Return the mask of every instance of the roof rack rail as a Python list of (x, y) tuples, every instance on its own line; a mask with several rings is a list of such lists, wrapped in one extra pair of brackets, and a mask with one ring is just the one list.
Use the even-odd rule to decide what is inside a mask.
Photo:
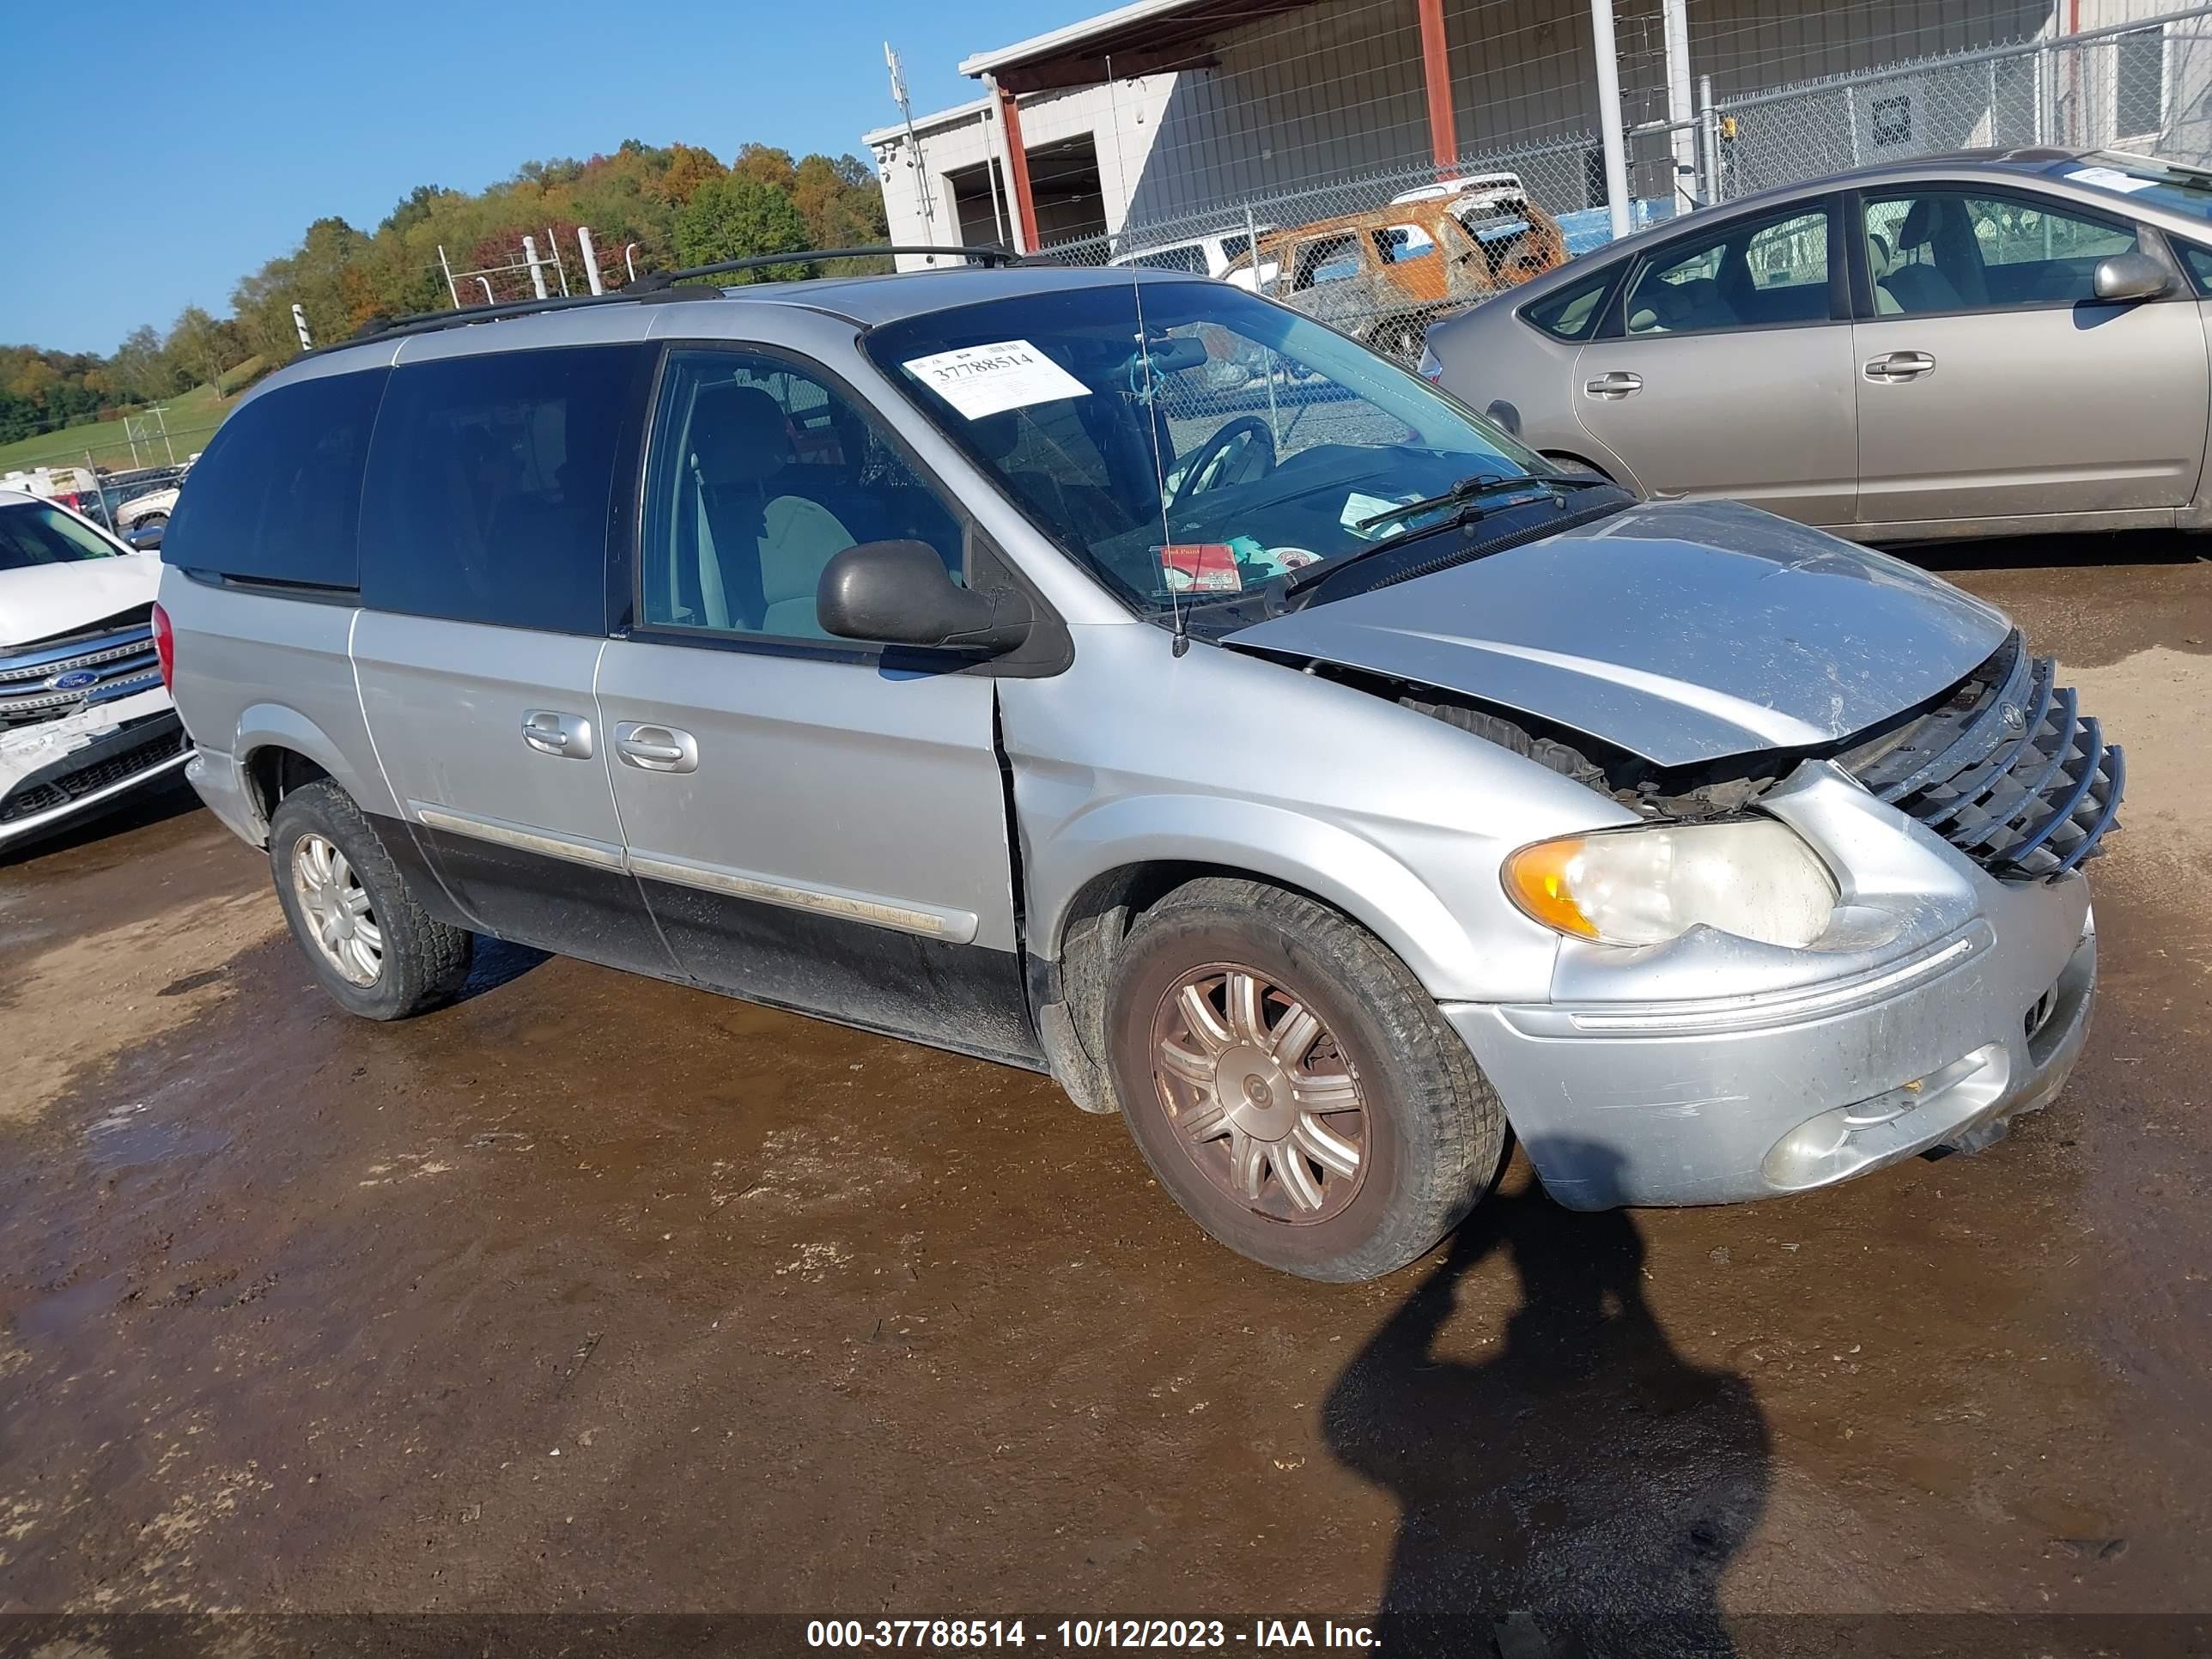
[(996, 266), (1024, 264), (1024, 256), (999, 246), (923, 245), (879, 245), (876, 246), (797, 252), (751, 257), (645, 274), (623, 291), (658, 291), (690, 279), (841, 258), (891, 256), (952, 256)]
[(1000, 246), (881, 245), (759, 256), (642, 275), (623, 288), (605, 294), (497, 302), (425, 312), (366, 321), (347, 339), (317, 350), (331, 350), (373, 339), (435, 331), (471, 324), (604, 304), (718, 297), (714, 288), (681, 289), (675, 284), (695, 278), (830, 259), (902, 255), (951, 256), (994, 266), (1050, 262), (1027, 258)]

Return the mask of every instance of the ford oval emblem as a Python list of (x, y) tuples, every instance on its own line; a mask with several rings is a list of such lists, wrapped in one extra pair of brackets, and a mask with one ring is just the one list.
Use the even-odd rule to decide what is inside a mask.
[(44, 684), (49, 689), (64, 691), (81, 690), (96, 684), (101, 677), (95, 672), (88, 669), (79, 669), (58, 673), (47, 678)]

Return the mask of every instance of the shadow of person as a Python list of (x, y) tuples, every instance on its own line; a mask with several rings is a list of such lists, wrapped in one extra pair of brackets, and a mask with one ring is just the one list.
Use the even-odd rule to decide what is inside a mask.
[[(1768, 1483), (1768, 1433), (1749, 1384), (1741, 1375), (1696, 1367), (1675, 1352), (1644, 1299), (1643, 1240), (1627, 1212), (1576, 1213), (1557, 1206), (1532, 1180), (1523, 1192), (1494, 1194), (1459, 1231), (1449, 1249), (1341, 1372), (1324, 1406), (1324, 1434), (1339, 1460), (1395, 1495), (1403, 1512), (1377, 1621), (1379, 1645), (1401, 1654), (1532, 1656), (1732, 1654), (1717, 1602), (1719, 1579), (1762, 1514)], [(1500, 1247), (1510, 1254), (1523, 1293), (1498, 1350), (1483, 1357), (1447, 1357), (1446, 1333), (1462, 1277)]]

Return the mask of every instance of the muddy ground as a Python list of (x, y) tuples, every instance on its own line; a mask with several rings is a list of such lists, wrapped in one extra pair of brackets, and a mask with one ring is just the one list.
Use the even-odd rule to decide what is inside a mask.
[(847, 1615), (1358, 1615), (1382, 1607), (1534, 1611), (1539, 1628), (1649, 1652), (1621, 1632), (1648, 1618), (1717, 1646), (1768, 1614), (1879, 1611), (2201, 1612), (2210, 1607), (2212, 1155), (2212, 567), (2164, 544), (2011, 548), (1958, 573), (2053, 650), (2131, 762), (2124, 830), (2095, 869), (2104, 989), (2087, 1056), (2063, 1100), (1983, 1156), (1909, 1163), (1832, 1192), (1743, 1208), (1574, 1217), (1547, 1203), (1519, 1167), (1453, 1248), (1377, 1285), (1324, 1288), (1251, 1267), (1199, 1236), (1151, 1182), (1117, 1121), (1080, 1115), (1043, 1079), (588, 966), (491, 946), (458, 1006), (397, 1027), (350, 1021), (311, 987), (255, 856), (175, 796), (0, 866), (0, 1610), (728, 1610)]

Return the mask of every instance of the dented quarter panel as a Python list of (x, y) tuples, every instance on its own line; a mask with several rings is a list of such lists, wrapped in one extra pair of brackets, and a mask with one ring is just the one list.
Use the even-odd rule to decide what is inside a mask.
[(1820, 748), (1942, 691), (1990, 656), (2008, 632), (2002, 612), (1899, 561), (1734, 502), (1650, 503), (1595, 524), (1410, 580), (1274, 618), (1230, 635), (1229, 643), (1353, 666), (1446, 689), (1588, 733), (1663, 766), (1692, 764), (1770, 748)]

